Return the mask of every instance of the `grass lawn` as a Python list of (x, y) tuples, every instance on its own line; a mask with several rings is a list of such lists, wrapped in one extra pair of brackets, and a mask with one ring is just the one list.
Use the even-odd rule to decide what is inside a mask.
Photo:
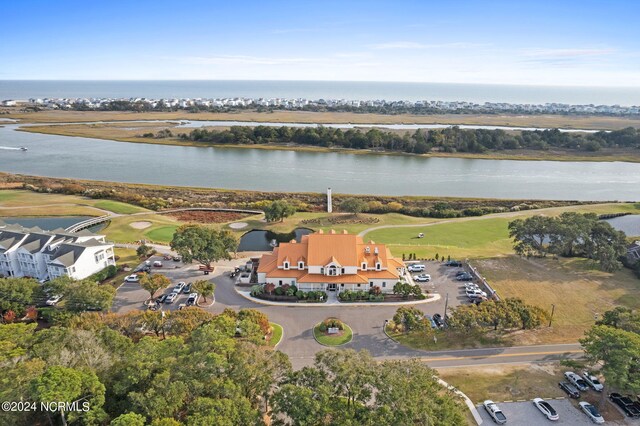
[(269, 341), (269, 346), (274, 347), (280, 342), (283, 336), (283, 330), (282, 326), (276, 323), (270, 322), (270, 324), (272, 328), (272, 333), (271, 337)]
[[(116, 256), (118, 256), (118, 259), (116, 263), (118, 267), (125, 265), (133, 268), (140, 262), (135, 250), (133, 249), (119, 248), (115, 248), (114, 251)], [(127, 276), (131, 272), (119, 271), (116, 276), (109, 280), (105, 281), (105, 285), (106, 284), (112, 285), (116, 289), (123, 281), (125, 276)]]
[(630, 270), (624, 268), (613, 273), (606, 273), (593, 268), (591, 261), (584, 259), (524, 259), (517, 256), (511, 256), (502, 258), (479, 260), (475, 262), (478, 268), (502, 298), (516, 297), (550, 311), (553, 303), (555, 307), (552, 329), (546, 328), (523, 334), (517, 338), (521, 344), (563, 342), (575, 341), (580, 338), (585, 330), (594, 324), (596, 313), (600, 319), (603, 312), (620, 305), (636, 309), (640, 308), (640, 280), (633, 275)]
[(142, 212), (149, 211), (149, 210), (133, 205), (117, 201), (107, 200), (100, 200), (95, 203), (94, 206), (101, 209), (110, 211), (114, 213), (121, 214), (129, 214)]
[[(112, 219), (109, 224), (103, 231), (109, 240), (124, 243), (129, 243), (146, 239), (156, 242), (162, 243), (166, 243), (170, 241), (176, 227), (181, 223), (169, 216), (154, 214), (116, 217)], [(135, 222), (150, 222), (152, 226), (142, 229), (137, 229), (132, 226)]]
[(491, 336), (477, 331), (468, 333), (447, 331), (448, 332), (437, 332), (435, 335), (436, 339), (434, 342), (434, 334), (430, 332), (419, 332), (401, 333), (391, 332), (387, 330), (389, 336), (403, 345), (409, 347), (422, 350), (433, 351), (455, 349), (470, 349), (484, 347), (493, 347), (508, 346), (512, 343), (509, 339), (496, 336)]
[(461, 390), (476, 404), (481, 403), (488, 398), (498, 402), (525, 399), (530, 400), (537, 397), (550, 398), (566, 396), (557, 385), (562, 377), (562, 372), (566, 370), (557, 363), (539, 364), (508, 366), (504, 365), (460, 368), (448, 368), (438, 369), (440, 378)]
[(328, 346), (338, 346), (346, 344), (352, 340), (352, 331), (350, 327), (346, 324), (344, 324), (344, 329), (341, 335), (327, 335), (319, 330), (320, 323), (318, 324), (313, 329), (314, 336), (317, 342), (323, 345)]

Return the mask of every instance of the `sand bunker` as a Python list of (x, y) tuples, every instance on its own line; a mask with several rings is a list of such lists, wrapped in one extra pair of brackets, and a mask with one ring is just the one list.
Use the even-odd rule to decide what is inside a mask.
[(146, 221), (136, 221), (138, 222), (133, 222), (128, 225), (135, 229), (144, 229), (150, 227), (152, 224), (152, 222)]
[(249, 225), (245, 222), (237, 222), (229, 224), (229, 227), (233, 229), (241, 229), (246, 227)]

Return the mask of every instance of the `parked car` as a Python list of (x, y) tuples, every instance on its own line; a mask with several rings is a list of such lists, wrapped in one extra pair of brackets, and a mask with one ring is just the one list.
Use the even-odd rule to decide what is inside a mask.
[(532, 401), (536, 407), (548, 420), (555, 421), (559, 420), (559, 416), (556, 410), (546, 401), (541, 398), (536, 398)]
[(564, 373), (565, 378), (571, 382), (579, 391), (587, 391), (589, 388), (588, 384), (578, 375), (575, 373), (570, 371)]
[(407, 270), (410, 272), (423, 272), (425, 269), (425, 265), (419, 264), (412, 264), (407, 267)]
[(193, 306), (196, 304), (198, 297), (198, 293), (196, 292), (194, 292), (189, 295), (189, 296), (186, 303), (188, 307), (189, 306)]
[(472, 289), (474, 290), (469, 289), (471, 290), (466, 290), (466, 293), (467, 297), (472, 298), (482, 297), (486, 298), (487, 296), (486, 292), (484, 292), (478, 289)]
[(599, 412), (596, 407), (589, 403), (584, 401), (583, 401), (578, 404), (582, 410), (594, 423), (601, 424), (605, 423), (605, 421)]
[(469, 281), (473, 280), (473, 276), (465, 272), (464, 274), (460, 275), (459, 275), (455, 278), (459, 281)]
[(629, 417), (640, 417), (640, 412), (631, 398), (627, 396), (624, 396), (618, 393), (609, 393), (609, 399), (615, 404)]
[(127, 276), (126, 276), (124, 280), (126, 282), (132, 283), (136, 283), (140, 281), (140, 276), (136, 274), (132, 274)]
[(154, 267), (162, 267), (163, 265), (162, 261), (156, 260), (158, 261), (154, 261), (153, 264)]
[(427, 282), (431, 281), (431, 276), (428, 274), (419, 274), (421, 275), (414, 276), (414, 280), (418, 282)]
[(433, 320), (439, 328), (444, 326), (444, 320), (440, 314), (438, 313), (437, 313), (433, 315)]
[(603, 390), (603, 386), (597, 378), (597, 377), (592, 374), (592, 373), (588, 371), (584, 371), (582, 376), (589, 386), (594, 390), (598, 392), (600, 392)]
[(485, 400), (483, 405), (488, 414), (491, 416), (495, 423), (501, 424), (505, 424), (507, 421), (507, 419), (503, 412), (499, 409), (498, 405), (491, 400)]
[(469, 273), (463, 270), (461, 270), (457, 272), (455, 276), (457, 277), (463, 275), (467, 274)]
[(182, 261), (181, 260), (181, 257), (179, 256), (173, 256), (173, 261), (178, 262)]
[(173, 292), (178, 293), (182, 292), (186, 285), (186, 283), (184, 282), (179, 282), (174, 286), (173, 291)]
[(166, 298), (164, 303), (168, 303), (169, 304), (174, 302), (178, 296), (178, 293), (174, 292), (171, 292)]
[(425, 315), (425, 318), (429, 321), (432, 328), (433, 329), (439, 328), (438, 327), (438, 326), (434, 319), (430, 316), (429, 315)]
[(565, 392), (572, 398), (578, 398), (580, 397), (580, 393), (578, 389), (572, 384), (571, 383), (566, 381), (563, 381), (559, 383), (559, 387)]
[(156, 298), (156, 303), (160, 304), (165, 303), (168, 296), (168, 294), (164, 294), (157, 299)]
[(45, 301), (46, 305), (50, 306), (54, 306), (61, 300), (63, 296), (61, 295), (54, 295)]
[(168, 254), (165, 254), (163, 257), (163, 259), (167, 261), (172, 260), (172, 256)]
[(477, 284), (469, 282), (470, 283), (465, 283), (463, 284), (466, 290), (469, 289), (473, 290), (474, 289), (480, 289), (480, 288)]
[(192, 283), (187, 283), (184, 287), (182, 291), (183, 293), (187, 294), (191, 293)]
[(459, 261), (455, 260), (450, 260), (445, 263), (446, 266), (455, 267), (461, 267), (462, 265), (463, 264)]

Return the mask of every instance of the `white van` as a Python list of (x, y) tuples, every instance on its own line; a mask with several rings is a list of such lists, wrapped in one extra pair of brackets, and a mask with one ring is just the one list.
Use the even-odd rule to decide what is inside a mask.
[(423, 272), (425, 269), (425, 265), (419, 264), (411, 264), (413, 265), (409, 265), (407, 269), (408, 269), (409, 272)]

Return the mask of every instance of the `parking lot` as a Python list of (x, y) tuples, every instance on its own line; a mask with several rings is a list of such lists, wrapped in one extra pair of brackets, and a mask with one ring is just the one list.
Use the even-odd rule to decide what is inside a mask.
[[(555, 400), (547, 400), (558, 413), (560, 418), (555, 422), (549, 422), (534, 405), (532, 401), (500, 403), (497, 403), (507, 418), (507, 424), (512, 425), (529, 425), (554, 424), (572, 426), (582, 426), (592, 424), (585, 414), (576, 407), (567, 399)], [(494, 422), (481, 404), (477, 409), (484, 422), (491, 424)]]
[(429, 274), (432, 279), (428, 282), (420, 282), (412, 280), (414, 284), (420, 285), (423, 290), (432, 293), (439, 293), (444, 300), (447, 294), (449, 298), (448, 303), (448, 307), (454, 307), (461, 304), (470, 303), (466, 295), (463, 282), (456, 280), (456, 274), (464, 269), (463, 268), (446, 266), (443, 262), (431, 261), (424, 261), (411, 263), (425, 265), (425, 272), (412, 272), (408, 274), (412, 277), (422, 274)]

